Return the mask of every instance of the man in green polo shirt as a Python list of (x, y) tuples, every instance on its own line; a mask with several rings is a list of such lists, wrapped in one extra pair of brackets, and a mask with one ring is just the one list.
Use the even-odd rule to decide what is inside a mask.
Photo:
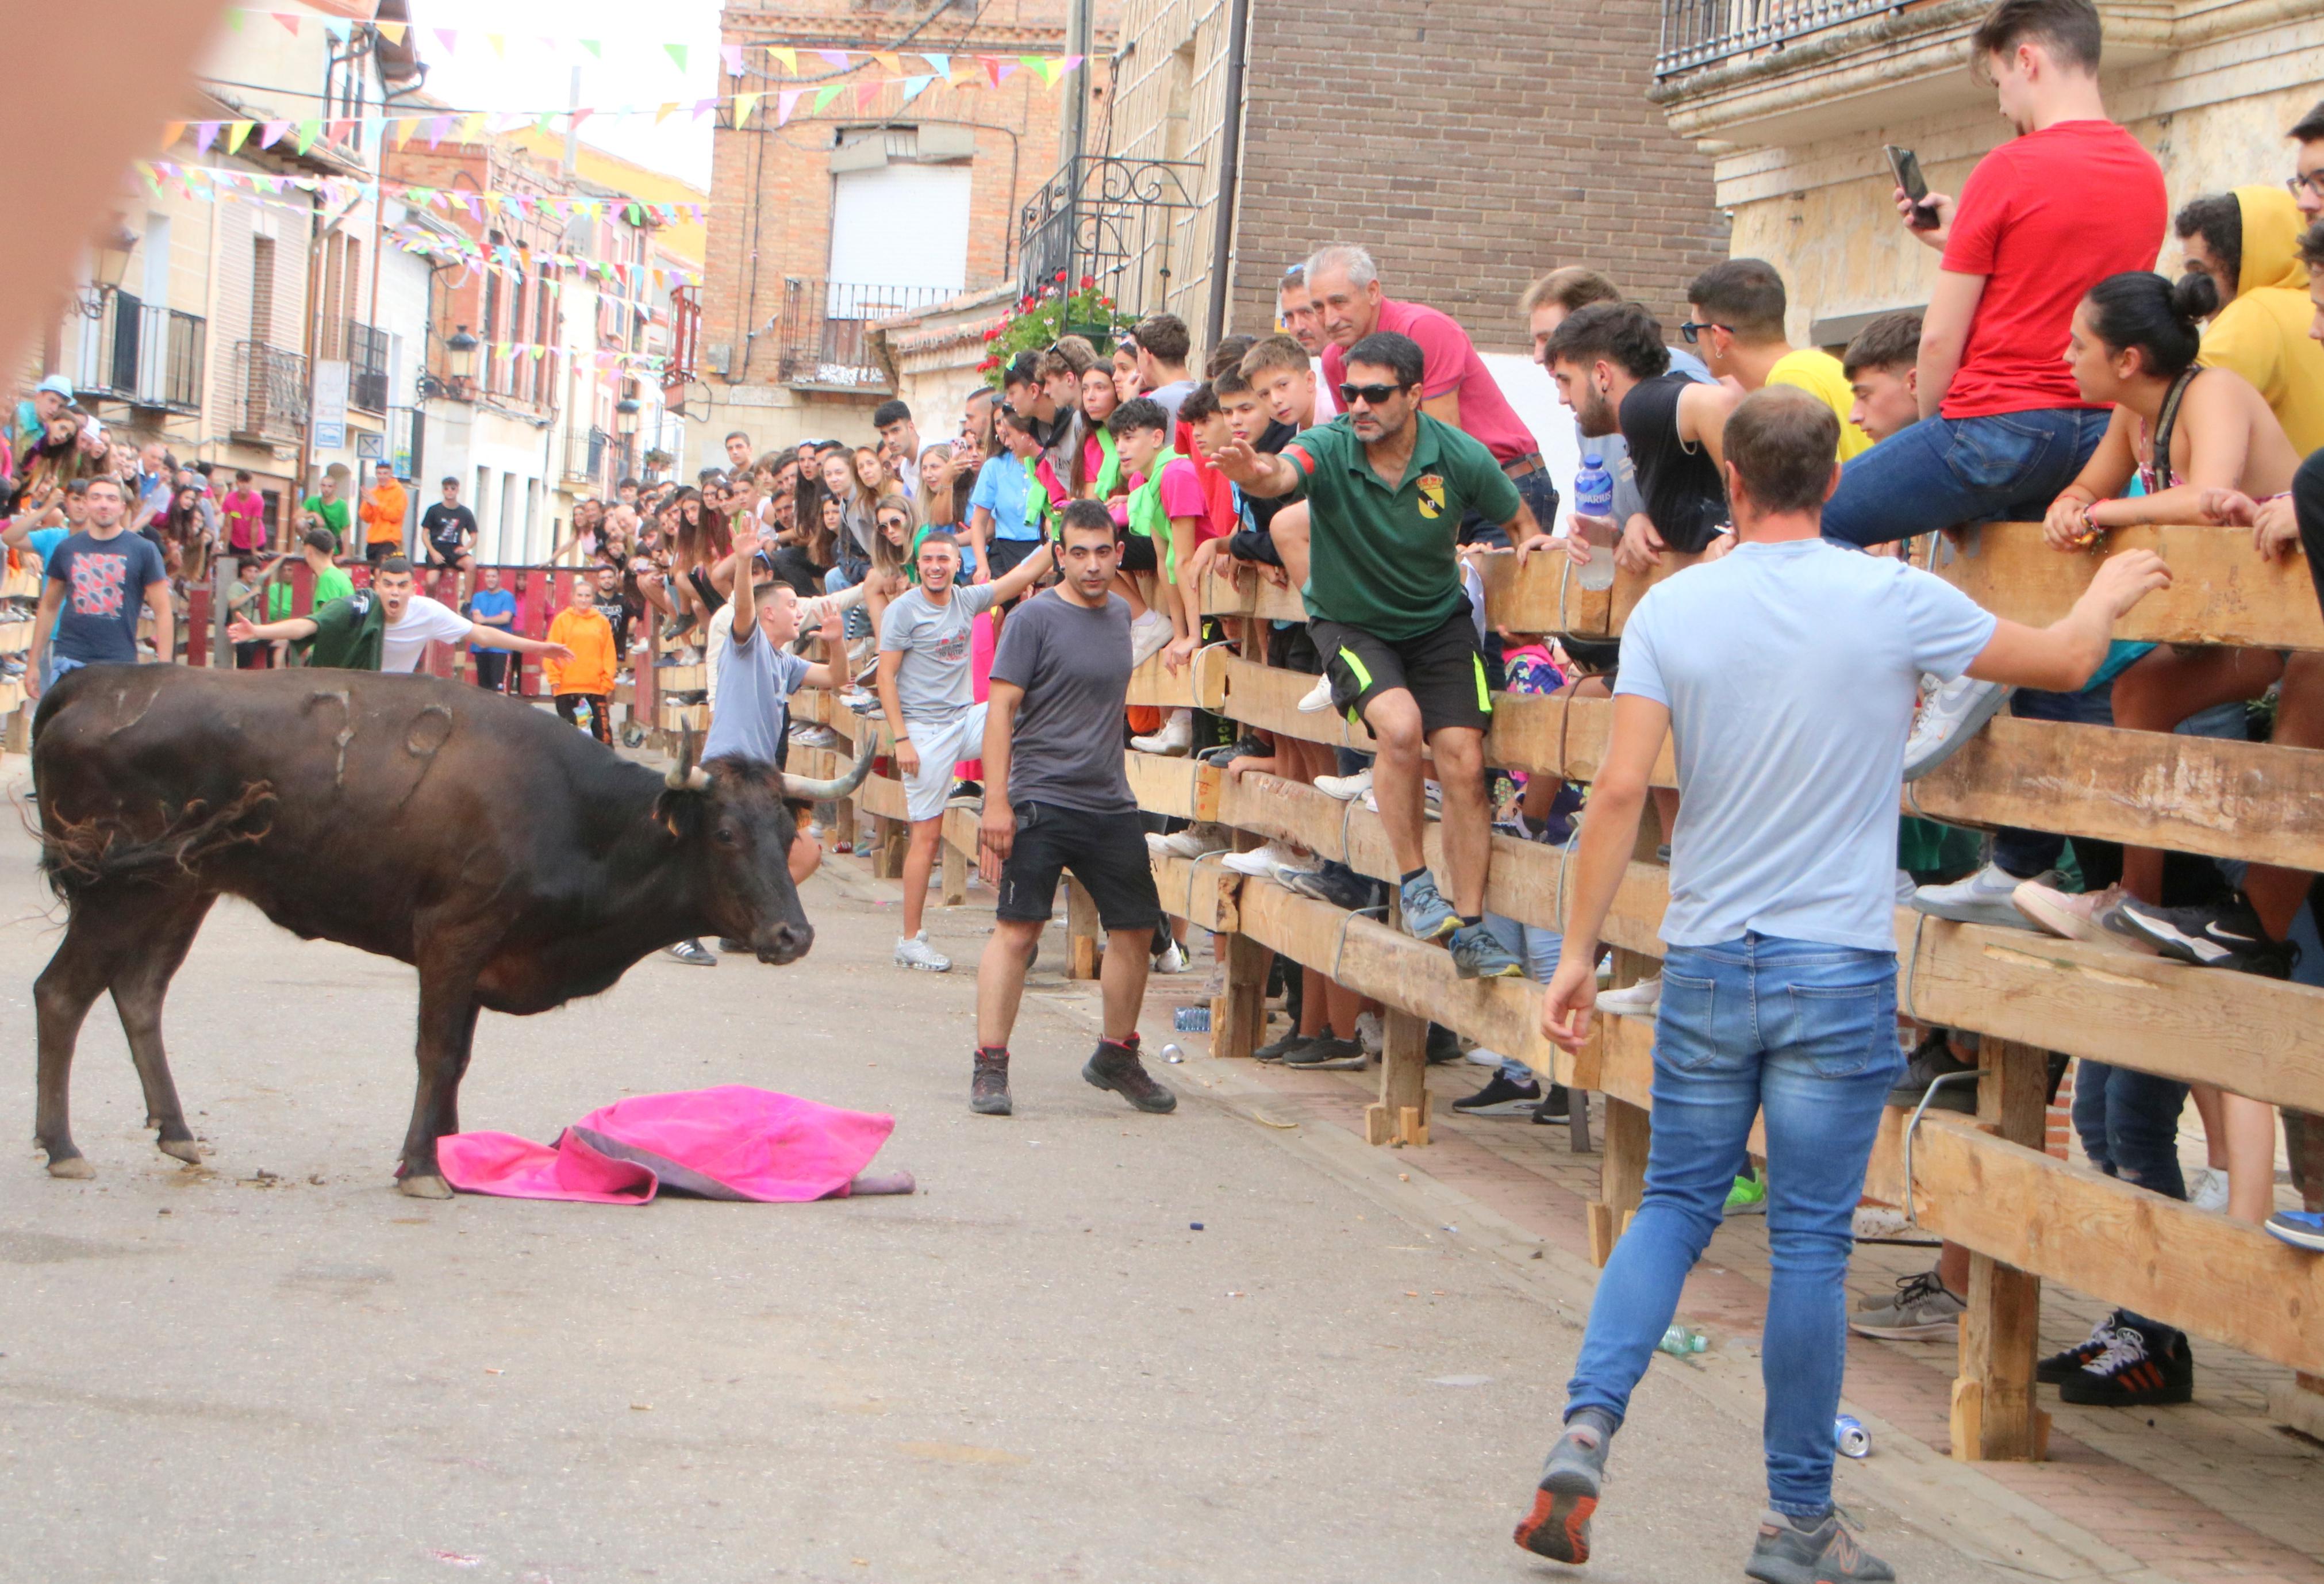
[(302, 523), (308, 529), (319, 527), (328, 530), (334, 537), (334, 552), (345, 553), (353, 516), (351, 504), (340, 496), (337, 477), (327, 470), (320, 479), (318, 493), (307, 498), (302, 505), (305, 515), (313, 520)]
[[(1360, 338), (1347, 353), (1341, 420), (1304, 432), (1271, 458), (1237, 440), (1213, 453), (1213, 463), (1249, 495), (1304, 496), (1310, 504), (1308, 574), (1303, 591), (1334, 702), (1370, 729), (1377, 746), (1373, 793), (1401, 876), (1401, 912), (1406, 930), (1424, 940), (1449, 939), (1461, 977), (1520, 977), (1525, 970), (1482, 924), (1483, 895), (1489, 849), (1489, 811), (1484, 788), (1482, 742), (1491, 707), (1475, 622), (1463, 587), (1455, 534), (1469, 510), (1505, 526), (1522, 562), (1546, 537), (1486, 447), (1420, 411), (1424, 356), (1416, 341), (1392, 331)], [(1453, 900), (1449, 905), (1427, 869), (1424, 854), (1423, 743), (1443, 789), (1443, 848)]]

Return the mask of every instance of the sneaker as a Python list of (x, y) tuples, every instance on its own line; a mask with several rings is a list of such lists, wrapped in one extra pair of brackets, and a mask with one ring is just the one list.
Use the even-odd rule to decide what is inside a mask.
[(1516, 1528), (1513, 1538), (1517, 1545), (1536, 1555), (1578, 1566), (1590, 1557), (1589, 1530), (1602, 1483), (1607, 1448), (1605, 1433), (1595, 1424), (1586, 1422), (1570, 1424), (1546, 1459), (1532, 1512)]
[(1421, 940), (1442, 940), (1461, 929), (1459, 918), (1441, 895), (1432, 875), (1424, 870), (1399, 886), (1403, 927), (1407, 934)]
[(1316, 1036), (1297, 1051), (1284, 1057), (1285, 1067), (1304, 1070), (1355, 1070), (1365, 1066), (1368, 1059), (1360, 1043), (1351, 1039), (1342, 1039), (1327, 1033)]
[(1339, 864), (1327, 861), (1319, 870), (1280, 870), (1277, 876), (1281, 884), (1298, 894), (1350, 912), (1378, 906), (1376, 883)]
[(1384, 1054), (1384, 1022), (1381, 1014), (1377, 1012), (1367, 1011), (1358, 1014), (1355, 1025), (1355, 1037), (1370, 1057), (1379, 1058)]
[(1208, 823), (1196, 823), (1167, 835), (1147, 833), (1146, 840), (1150, 851), (1157, 856), (1194, 859), (1228, 850), (1231, 846), (1231, 835), (1223, 826)]
[[(1439, 783), (1433, 780), (1424, 780), (1423, 818), (1427, 820), (1442, 820), (1442, 791)], [(1368, 786), (1361, 795), (1362, 804), (1368, 811), (1377, 814), (1379, 811), (1376, 792)]]
[[(1927, 1034), (1911, 1054), (1905, 1070), (1889, 1092), (1886, 1105), (1910, 1109), (1916, 1107), (1939, 1078), (1979, 1070), (1973, 1065), (1958, 1060), (1950, 1051), (1947, 1031), (1939, 1028)], [(1977, 1085), (1966, 1082), (1946, 1083), (1930, 1102), (1932, 1108), (1974, 1115), (1977, 1104)]]
[(1328, 676), (1319, 676), (1312, 689), (1297, 701), (1296, 709), (1302, 713), (1318, 713), (1329, 710), (1333, 705), (1333, 685)]
[(2181, 908), (2163, 908), (2128, 898), (2119, 903), (2109, 917), (2128, 932), (2157, 948), (2163, 957), (2194, 965), (2226, 968), (2276, 979), (2287, 978), (2299, 950), (2293, 942), (2271, 940), (2241, 891), (2222, 902)]
[(1965, 675), (1937, 686), (1923, 696), (1906, 747), (1903, 778), (1906, 783), (1925, 776), (1943, 764), (2006, 706), (2013, 690), (2005, 684), (1976, 681)]
[(1541, 1102), (1533, 1111), (1531, 1119), (1534, 1124), (1543, 1125), (1568, 1123), (1571, 1117), (1571, 1094), (1566, 1086), (1553, 1084)]
[(1271, 839), (1259, 848), (1247, 852), (1229, 854), (1222, 861), (1222, 866), (1232, 872), (1252, 877), (1272, 878), (1277, 870), (1302, 871), (1314, 867), (1313, 863), (1300, 850), (1279, 839)]
[(2265, 1225), (2265, 1230), (2282, 1241), (2307, 1251), (2324, 1253), (2324, 1216), (2317, 1212), (2302, 1211), (2278, 1211), (2271, 1215)]
[(1595, 1005), (1598, 1011), (1617, 1015), (1645, 1017), (1654, 1016), (1657, 1009), (1662, 988), (1662, 977), (1659, 970), (1630, 986), (1617, 989), (1602, 990), (1597, 995)]
[(946, 808), (981, 809), (983, 797), (983, 790), (981, 784), (973, 781), (963, 780), (957, 783), (947, 797)]
[(1765, 1584), (1894, 1584), (1896, 1575), (1889, 1565), (1859, 1545), (1835, 1509), (1812, 1528), (1802, 1529), (1799, 1521), (1771, 1510), (1764, 1512), (1756, 1542), (1744, 1569), (1746, 1575)]
[(677, 943), (665, 949), (666, 955), (678, 961), (691, 966), (714, 967), (717, 965), (717, 958), (705, 948), (698, 940), (689, 939)]
[(899, 939), (894, 949), (893, 962), (899, 967), (936, 973), (949, 972), (952, 967), (951, 960), (930, 946), (925, 929), (916, 935)]
[(2107, 1350), (2118, 1328), (2123, 1322), (2123, 1311), (2116, 1309), (2098, 1321), (2084, 1342), (2039, 1360), (2035, 1374), (2037, 1383), (2055, 1385), (2076, 1375)]
[(881, 712), (882, 708), (875, 693), (857, 690), (842, 692), (839, 696), (840, 702), (849, 710), (860, 716), (868, 717)]
[(1450, 948), (1458, 977), (1465, 979), (1524, 977), (1525, 967), (1482, 922), (1458, 927), (1450, 939)]
[(1463, 1053), (1459, 1035), (1451, 1028), (1432, 1022), (1427, 1027), (1425, 1052), (1426, 1064), (1442, 1065), (1460, 1061)]
[(1185, 709), (1173, 709), (1161, 729), (1154, 734), (1131, 737), (1130, 747), (1139, 752), (1168, 756), (1185, 756), (1192, 746), (1192, 713)]
[(1457, 1114), (1464, 1116), (1511, 1116), (1530, 1113), (1541, 1104), (1543, 1098), (1538, 1081), (1530, 1079), (1521, 1084), (1511, 1081), (1505, 1073), (1496, 1071), (1485, 1086), (1470, 1096), (1453, 1102), (1451, 1108)]
[(1133, 669), (1161, 651), (1173, 640), (1175, 631), (1167, 616), (1160, 612), (1150, 609), (1144, 616), (1133, 621), (1131, 629)]
[(1183, 947), (1172, 938), (1162, 951), (1154, 955), (1152, 961), (1152, 971), (1158, 974), (1174, 975), (1184, 973), (1189, 966), (1189, 959)]
[(1755, 1170), (1749, 1174), (1737, 1177), (1732, 1183), (1723, 1207), (1723, 1215), (1729, 1217), (1743, 1215), (1766, 1215), (1767, 1207), (1766, 1183)]
[(1272, 756), (1274, 750), (1270, 746), (1247, 735), (1231, 744), (1207, 749), (1195, 756), (1203, 762), (1222, 767), (1237, 758), (1263, 758)]
[(1262, 1062), (1282, 1061), (1312, 1042), (1314, 1036), (1299, 1034), (1296, 1030), (1277, 1040), (1256, 1048), (1252, 1053), (1254, 1059)]
[(2172, 1328), (2127, 1320), (2116, 1326), (2105, 1350), (2058, 1384), (2061, 1401), (2080, 1405), (2137, 1407), (2191, 1402), (2193, 1372), (2191, 1355), (2184, 1334)]
[(2071, 894), (2031, 879), (2017, 885), (2011, 894), (2014, 906), (2038, 928), (2054, 935), (2124, 951), (2155, 955), (2159, 949), (2141, 937), (2107, 929), (2102, 921), (2105, 913), (2126, 897), (2118, 884), (2098, 892)]
[(1889, 1340), (1949, 1340), (1958, 1337), (1958, 1319), (1967, 1309), (1966, 1301), (1945, 1288), (1935, 1270), (1898, 1279), (1893, 1295), (1872, 1301), (1849, 1318), (1849, 1329), (1863, 1336)]
[(2230, 1183), (2227, 1172), (2205, 1166), (2189, 1177), (2186, 1183), (2188, 1202), (2191, 1208), (2209, 1213), (2224, 1213), (2227, 1208)]
[(1506, 1059), (1502, 1053), (1479, 1044), (1469, 1051), (1464, 1059), (1468, 1063), (1489, 1069), (1499, 1070)]
[(1372, 767), (1367, 766), (1350, 776), (1318, 776), (1313, 784), (1315, 789), (1334, 799), (1344, 801), (1351, 801), (1367, 798), (1371, 792), (1373, 783)]
[(1138, 1038), (1134, 1033), (1126, 1042), (1101, 1040), (1093, 1055), (1083, 1069), (1082, 1077), (1093, 1087), (1116, 1091), (1136, 1108), (1148, 1113), (1162, 1114), (1173, 1111), (1178, 1102), (1176, 1094), (1157, 1084), (1143, 1067), (1139, 1055)]
[(791, 728), (790, 740), (797, 746), (810, 748), (835, 748), (843, 746), (843, 739), (827, 726), (817, 724), (804, 724)]
[[(1948, 921), (2029, 931), (2036, 928), (2013, 900), (2022, 881), (1989, 862), (1975, 873), (1955, 883), (1919, 886), (1909, 904), (1922, 912)], [(2052, 891), (2060, 890), (2063, 877), (2053, 869), (2034, 878), (2036, 885)]]
[(974, 1052), (971, 1100), (972, 1112), (983, 1115), (1008, 1116), (1012, 1115), (1012, 1105), (1008, 1084), (1009, 1052), (1005, 1047), (980, 1048)]

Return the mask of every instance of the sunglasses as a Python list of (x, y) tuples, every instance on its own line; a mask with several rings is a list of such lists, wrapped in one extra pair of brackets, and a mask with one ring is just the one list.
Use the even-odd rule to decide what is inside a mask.
[(1367, 405), (1377, 406), (1410, 387), (1399, 384), (1355, 384), (1343, 383), (1336, 387), (1342, 408), (1351, 407), (1360, 398)]
[(1687, 320), (1681, 323), (1678, 327), (1683, 340), (1690, 345), (1697, 344), (1701, 332), (1709, 329), (1723, 329), (1733, 335), (1733, 327), (1715, 322), (1701, 322)]

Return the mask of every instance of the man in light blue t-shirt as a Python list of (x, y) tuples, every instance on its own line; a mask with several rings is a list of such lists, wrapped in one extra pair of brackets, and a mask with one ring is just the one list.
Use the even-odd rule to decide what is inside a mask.
[(1675, 1308), (1682, 1284), (1717, 1227), (1756, 1117), (1765, 1115), (1773, 1276), (1762, 1354), (1768, 1406), (1764, 1431), (1770, 1499), (1748, 1569), (1753, 1576), (1886, 1581), (1895, 1575), (1840, 1527), (1831, 1503), (1832, 1425), (1840, 1393), (1850, 1225), (1887, 1091), (1904, 1063), (1895, 1041), (1895, 866), (1904, 750), (1923, 672), (2054, 689), (2078, 689), (2105, 659), (2113, 621), (2171, 576), (2157, 556), (2133, 550), (2110, 558), (2067, 617), (2040, 631), (1996, 618), (1933, 575), (1822, 541), (1820, 512), (1837, 483), (1838, 419), (1825, 404), (1793, 387), (1767, 387), (1744, 399), (1725, 425), (1723, 470), (1734, 521), (1734, 550), (1656, 585), (1624, 625), (1610, 744), (1585, 812), (1564, 951), (1544, 1003), (1544, 1032), (1575, 1051), (1590, 1033), (1601, 928), (1631, 856), (1652, 770), (1666, 735), (1674, 738), (1681, 798), (1662, 938), (1668, 946), (1654, 1045), (1655, 1125), (1643, 1200), (1599, 1283), (1558, 1441), (1517, 1541), (1529, 1551), (1571, 1563), (1584, 1561), (1607, 1447)]

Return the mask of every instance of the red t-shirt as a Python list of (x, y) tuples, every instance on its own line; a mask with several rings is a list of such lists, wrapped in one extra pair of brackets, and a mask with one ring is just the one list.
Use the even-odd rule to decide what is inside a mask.
[(2036, 410), (2088, 407), (2062, 358), (2074, 310), (2092, 285), (2115, 273), (2153, 269), (2165, 231), (2169, 210), (2163, 175), (2154, 158), (2122, 127), (2109, 121), (2064, 121), (2002, 144), (1978, 162), (1964, 186), (1941, 262), (1947, 271), (1987, 277), (1957, 372), (1940, 406), (1943, 417), (1956, 419)]
[[(1419, 344), (1425, 356), (1422, 396), (1429, 400), (1456, 391), (1459, 400), (1459, 429), (1486, 446), (1498, 462), (1506, 464), (1539, 451), (1535, 437), (1507, 403), (1491, 374), (1463, 329), (1448, 315), (1425, 305), (1383, 298), (1375, 329), (1403, 334)], [(1328, 343), (1323, 354), (1323, 378), (1336, 404), (1337, 387), (1346, 380), (1343, 349)]]

